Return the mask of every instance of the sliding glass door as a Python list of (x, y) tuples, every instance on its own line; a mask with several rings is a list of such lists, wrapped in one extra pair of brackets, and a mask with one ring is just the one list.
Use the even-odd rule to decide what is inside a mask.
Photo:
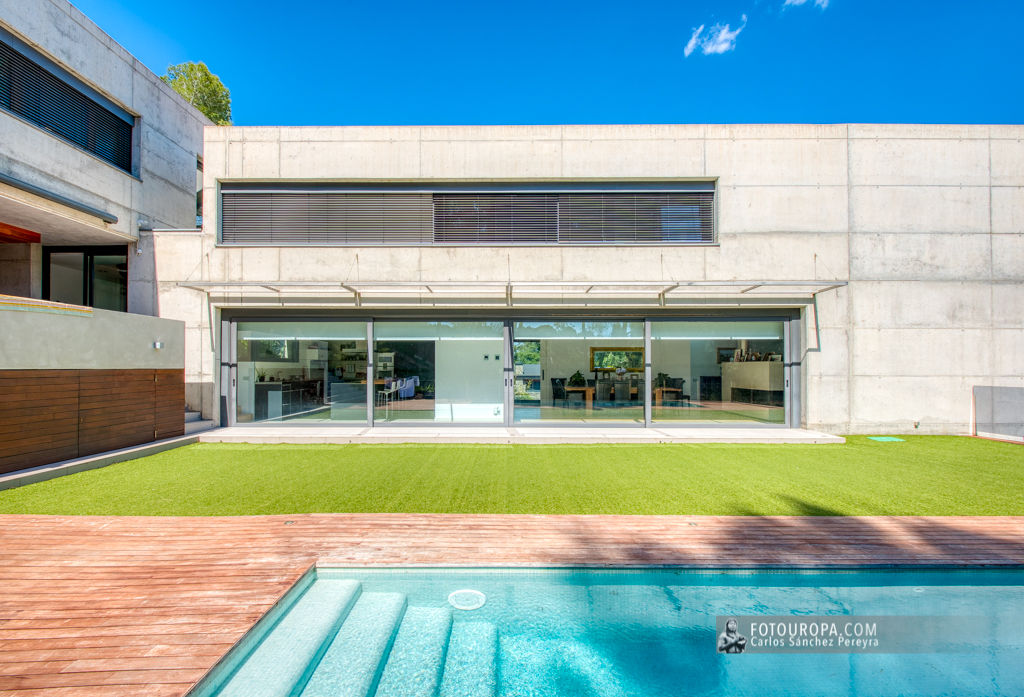
[(642, 424), (644, 420), (644, 323), (640, 321), (541, 321), (512, 322), (513, 389), (514, 393), (514, 423), (521, 424), (554, 422), (599, 423), (612, 422)]
[(374, 421), (385, 423), (470, 423), (505, 424), (505, 389), (503, 384), (504, 326), (503, 321), (485, 322), (438, 321), (424, 322), (399, 322), (379, 321), (374, 323), (375, 380), (374, 393)]
[(785, 422), (785, 382), (783, 321), (718, 321), (653, 321), (651, 328), (652, 421), (658, 423), (704, 422), (709, 423), (751, 422), (756, 423), (781, 424)]
[(236, 422), (285, 422), (306, 423), (331, 422), (365, 422), (367, 417), (367, 349), (366, 322), (241, 321), (237, 323), (237, 367)]
[(800, 367), (786, 368), (786, 320), (696, 318), (661, 320), (574, 320), (552, 319), (476, 321), (236, 321), (237, 380), (235, 422), (542, 425), (549, 424), (587, 425), (786, 424), (790, 378)]

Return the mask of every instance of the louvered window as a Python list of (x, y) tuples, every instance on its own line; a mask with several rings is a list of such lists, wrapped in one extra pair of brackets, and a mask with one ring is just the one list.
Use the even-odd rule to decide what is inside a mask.
[(30, 122), (128, 172), (132, 172), (132, 141), (133, 121), (116, 114), (3, 41), (0, 41), (0, 107)]
[(387, 191), (383, 192), (303, 191), (263, 188), (245, 189), (243, 185), (224, 184), (222, 190), (222, 241), (226, 244), (269, 245), (506, 245), (697, 244), (714, 242), (714, 190), (709, 184), (704, 190), (651, 192), (595, 191), (461, 192)]

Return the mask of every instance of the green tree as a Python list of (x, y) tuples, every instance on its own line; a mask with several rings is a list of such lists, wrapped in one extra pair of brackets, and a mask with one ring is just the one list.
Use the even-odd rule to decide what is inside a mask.
[(217, 125), (231, 125), (231, 100), (229, 91), (217, 76), (213, 74), (203, 62), (187, 62), (169, 66), (165, 75), (160, 78)]

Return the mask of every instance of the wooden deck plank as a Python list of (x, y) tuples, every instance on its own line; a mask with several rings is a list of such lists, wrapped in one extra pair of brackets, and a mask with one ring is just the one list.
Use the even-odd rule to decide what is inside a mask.
[(755, 566), (971, 565), (1024, 566), (1024, 517), (900, 517), (830, 518), (697, 516), (592, 516), (377, 514), (336, 514), (221, 518), (0, 516), (0, 696), (116, 697), (141, 694), (175, 697), (181, 695), (314, 563), (362, 566), (558, 566), (571, 565), (748, 567)]

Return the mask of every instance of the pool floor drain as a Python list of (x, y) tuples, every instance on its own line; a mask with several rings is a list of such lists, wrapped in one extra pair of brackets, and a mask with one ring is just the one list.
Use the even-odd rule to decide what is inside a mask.
[(448, 601), (454, 608), (461, 610), (474, 610), (478, 609), (484, 605), (486, 601), (486, 597), (484, 593), (476, 590), (466, 589), (457, 590), (449, 594)]

